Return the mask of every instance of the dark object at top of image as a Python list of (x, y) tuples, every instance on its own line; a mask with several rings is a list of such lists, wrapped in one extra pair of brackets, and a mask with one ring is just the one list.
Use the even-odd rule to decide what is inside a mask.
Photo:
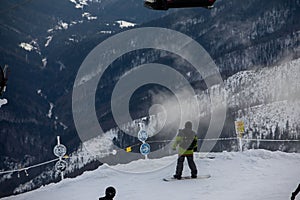
[(209, 9), (213, 8), (213, 6), (216, 0), (145, 0), (144, 5), (145, 7), (156, 10), (167, 10), (170, 8), (180, 8), (197, 7), (201, 7)]

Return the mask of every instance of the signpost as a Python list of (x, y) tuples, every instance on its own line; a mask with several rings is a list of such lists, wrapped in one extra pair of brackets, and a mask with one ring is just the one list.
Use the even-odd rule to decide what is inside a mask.
[(245, 132), (245, 130), (244, 121), (235, 121), (235, 128), (237, 136), (239, 143), (239, 147), (240, 151), (244, 150), (242, 148), (242, 137)]
[(141, 125), (143, 124), (140, 124), (140, 131), (138, 133), (138, 139), (143, 143), (140, 147), (140, 153), (145, 156), (145, 159), (149, 158), (147, 156), (150, 152), (151, 148), (150, 150), (150, 146), (149, 144), (145, 142), (148, 138), (148, 134), (146, 130), (143, 128), (146, 127)]
[(147, 132), (144, 130), (140, 130), (138, 133), (138, 138), (141, 142), (145, 142), (147, 140), (148, 136)]
[(61, 144), (59, 144), (55, 146), (53, 150), (54, 155), (58, 157), (62, 157), (66, 154), (66, 150), (67, 150), (65, 146)]
[(244, 122), (242, 121), (235, 121), (236, 134), (237, 133), (241, 138), (242, 136), (245, 132)]
[(62, 159), (66, 154), (67, 150), (67, 148), (62, 144), (60, 144), (60, 136), (57, 136), (57, 144), (54, 148), (53, 151), (54, 155), (58, 157), (59, 159), (59, 160), (55, 165), (55, 169), (61, 173), (61, 178), (63, 181), (64, 177), (64, 173), (62, 173), (66, 170), (67, 164), (67, 162)]
[(67, 166), (67, 162), (63, 160), (59, 160), (55, 165), (55, 169), (60, 172), (61, 172), (65, 171)]
[(140, 147), (140, 153), (145, 156), (147, 156), (150, 152), (151, 148), (150, 150), (150, 145), (147, 143), (143, 143)]

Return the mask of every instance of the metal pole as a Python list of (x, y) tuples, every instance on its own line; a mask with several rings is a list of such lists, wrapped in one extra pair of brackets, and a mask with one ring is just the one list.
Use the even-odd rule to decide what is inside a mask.
[(57, 136), (57, 145), (60, 145), (60, 136)]
[[(57, 136), (57, 145), (60, 145), (60, 136)], [(64, 174), (62, 170), (61, 172), (61, 180), (65, 179), (64, 178)], [(60, 162), (62, 159), (61, 155), (59, 158)]]
[(64, 174), (62, 170), (61, 173), (61, 180), (64, 180)]
[(242, 146), (242, 140), (241, 136), (238, 137), (239, 143), (239, 148), (241, 153), (243, 150), (243, 146), (242, 148), (243, 144)]

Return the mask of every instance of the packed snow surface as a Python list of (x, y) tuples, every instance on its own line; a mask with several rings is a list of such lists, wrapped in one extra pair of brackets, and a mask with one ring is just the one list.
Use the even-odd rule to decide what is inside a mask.
[[(210, 174), (212, 178), (206, 179), (197, 179), (168, 182), (162, 181), (162, 178), (170, 176), (174, 173), (176, 162), (176, 155), (159, 159), (135, 161), (128, 164), (119, 165), (112, 167), (104, 165), (93, 171), (86, 172), (79, 177), (72, 179), (67, 179), (55, 184), (51, 184), (30, 192), (15, 196), (4, 198), (6, 200), (43, 200), (64, 199), (73, 200), (92, 199), (96, 200), (103, 195), (106, 187), (111, 185), (115, 187), (117, 191), (116, 200), (121, 199), (142, 200), (163, 200), (167, 199), (174, 200), (211, 200), (215, 199), (228, 200), (277, 200), (290, 199), (291, 191), (292, 193), (300, 182), (300, 154), (292, 153), (272, 152), (264, 150), (249, 150), (244, 152), (233, 152), (209, 153), (216, 158), (210, 159), (203, 154), (195, 154), (195, 161), (200, 175)], [(157, 165), (165, 165), (160, 170), (152, 171), (151, 168)], [(185, 162), (184, 175), (189, 175), (189, 170)], [(141, 168), (148, 173), (137, 173)]]

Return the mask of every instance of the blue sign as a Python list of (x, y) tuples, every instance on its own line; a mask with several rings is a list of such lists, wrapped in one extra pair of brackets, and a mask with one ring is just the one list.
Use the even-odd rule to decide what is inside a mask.
[(54, 155), (58, 157), (62, 157), (66, 154), (67, 150), (68, 149), (64, 146), (65, 145), (59, 144), (55, 146), (53, 150)]
[(67, 166), (67, 162), (63, 160), (59, 160), (55, 165), (55, 169), (58, 171), (62, 172), (66, 170)]
[(143, 143), (140, 147), (140, 153), (143, 155), (148, 155), (150, 152), (150, 145), (147, 143)]
[(147, 140), (148, 136), (147, 132), (144, 130), (140, 130), (138, 133), (138, 138), (141, 142), (145, 142)]

